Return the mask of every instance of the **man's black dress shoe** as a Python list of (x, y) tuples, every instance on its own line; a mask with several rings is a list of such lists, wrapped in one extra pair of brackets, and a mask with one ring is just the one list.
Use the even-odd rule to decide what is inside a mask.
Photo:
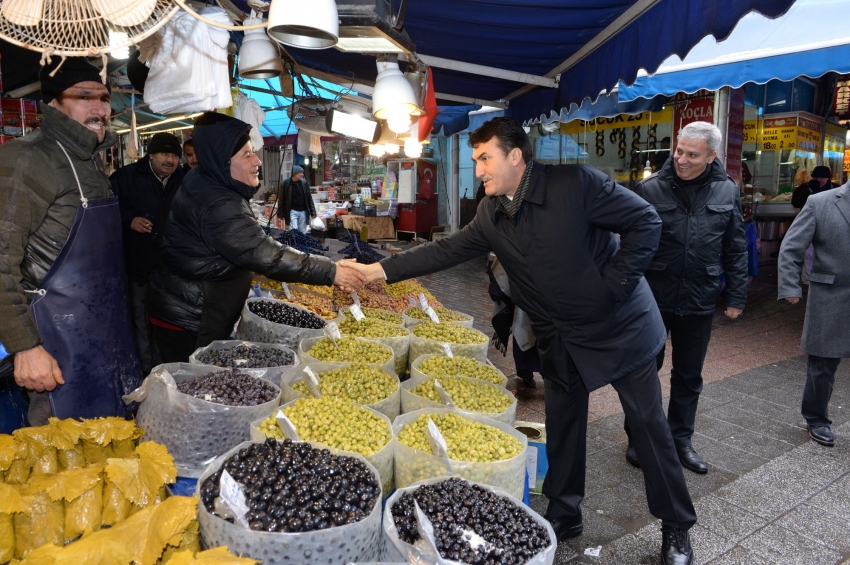
[(630, 443), (627, 448), (625, 455), (627, 461), (633, 466), (640, 469), (640, 464), (637, 458), (636, 451), (634, 445)]
[(661, 561), (662, 565), (692, 565), (694, 562), (694, 555), (690, 540), (688, 531), (662, 525), (662, 538)]
[(828, 426), (807, 426), (807, 436), (812, 440), (822, 445), (830, 447), (834, 446), (834, 435)]
[(520, 377), (525, 386), (529, 388), (536, 388), (536, 383), (534, 379), (534, 375), (532, 371), (521, 370), (517, 372), (517, 376)]
[(707, 464), (694, 450), (691, 446), (686, 446), (682, 447), (677, 447), (677, 451), (679, 459), (683, 467), (696, 473), (701, 474), (706, 474), (708, 470)]
[(551, 525), (555, 533), (557, 541), (560, 542), (577, 537), (583, 533), (583, 523), (581, 522), (571, 524), (558, 519), (551, 519), (547, 518)]

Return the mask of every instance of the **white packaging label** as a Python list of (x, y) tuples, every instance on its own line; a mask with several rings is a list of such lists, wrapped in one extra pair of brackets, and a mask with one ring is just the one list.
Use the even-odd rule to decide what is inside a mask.
[(434, 384), (439, 397), (440, 397), (442, 403), (450, 407), (455, 407), (453, 402), (450, 394), (443, 388), (438, 379), (435, 379)]
[(302, 441), (294, 425), (284, 413), (281, 409), (276, 415), (276, 420), (285, 437), (293, 441)]
[(234, 513), (239, 521), (243, 526), (248, 527), (248, 523), (245, 517), (248, 508), (242, 487), (225, 469), (222, 473), (220, 481), (220, 496), (227, 504)]
[(454, 358), (454, 356), (453, 352), (449, 343), (444, 343), (440, 344), (442, 345), (445, 355), (450, 358)]
[(287, 299), (291, 299), (292, 298), (291, 293), (288, 287), (287, 283), (283, 282), (281, 285), (284, 293)]
[(434, 455), (448, 459), (448, 452), (447, 443), (435, 423), (429, 417), (428, 422), (426, 437), (427, 436)]
[(319, 389), (319, 381), (318, 377), (312, 369), (308, 366), (304, 368), (304, 381), (310, 393), (316, 398), (321, 398), (322, 396)]
[(235, 359), (234, 362), (236, 366), (240, 366), (244, 365), (248, 363), (248, 359)]
[(418, 305), (417, 301), (411, 296), (408, 296), (408, 298), (409, 302), (412, 307), (417, 307)]
[(336, 345), (338, 341), (343, 337), (338, 326), (335, 322), (328, 322), (324, 328), (324, 334)]
[(204, 400), (210, 402), (212, 401), (212, 395), (208, 394), (205, 394), (204, 396)]
[(366, 318), (359, 305), (355, 304), (348, 308), (354, 318), (358, 322)]
[(429, 306), (424, 310), (431, 320), (436, 323), (440, 323), (440, 320), (433, 308)]
[(538, 449), (538, 447), (529, 445), (527, 451), (527, 455), (526, 468), (528, 476), (528, 488), (530, 492), (536, 487), (537, 479)]
[(361, 304), (361, 302), (357, 293), (358, 292), (351, 292), (351, 296), (355, 305), (359, 307)]
[(419, 297), (419, 303), (420, 307), (422, 310), (426, 310), (429, 306), (428, 301), (424, 294), (425, 293), (420, 293), (418, 299)]

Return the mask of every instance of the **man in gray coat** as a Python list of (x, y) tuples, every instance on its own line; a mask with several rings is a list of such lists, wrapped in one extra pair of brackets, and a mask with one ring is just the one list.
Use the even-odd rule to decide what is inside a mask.
[(850, 313), (850, 208), (850, 182), (836, 189), (811, 195), (785, 236), (780, 249), (779, 264), (778, 299), (785, 299), (794, 305), (803, 297), (800, 281), (806, 250), (812, 244), (814, 255), (809, 281), (808, 301), (800, 349), (808, 354), (808, 365), (801, 412), (807, 423), (807, 434), (810, 439), (825, 446), (834, 446), (834, 438), (828, 413), (828, 405), (832, 393), (835, 373), (842, 357), (850, 357), (850, 331), (845, 321)]

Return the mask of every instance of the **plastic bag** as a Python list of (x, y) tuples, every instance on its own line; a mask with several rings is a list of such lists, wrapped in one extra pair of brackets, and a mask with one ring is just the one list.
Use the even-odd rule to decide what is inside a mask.
[[(306, 373), (305, 369), (309, 367), (321, 380), (320, 374), (352, 365), (352, 363), (329, 363), (317, 362), (309, 365), (301, 365), (296, 372), (290, 373), (281, 383), (282, 398), (280, 403), (287, 403), (304, 396), (302, 393), (292, 388), (295, 384), (302, 382)], [(363, 405), (384, 415), (392, 422), (400, 413), (400, 382), (394, 392), (385, 398), (375, 403)], [(398, 381), (398, 377), (395, 373), (377, 365), (367, 365), (385, 372)]]
[[(279, 344), (267, 343), (259, 343), (236, 340), (221, 340), (214, 341), (206, 347), (197, 349), (189, 358), (189, 363), (194, 364), (203, 365), (199, 358), (202, 354), (208, 351), (235, 348), (240, 346), (253, 347), (258, 347), (281, 350), (292, 355), (292, 364), (288, 365), (272, 367), (266, 367), (266, 372), (262, 377), (279, 386), (283, 375), (287, 374), (295, 370), (299, 364), (299, 362), (296, 352), (291, 348)], [(258, 368), (245, 368), (239, 367), (239, 370), (248, 371)]]
[[(423, 382), (433, 378), (421, 373), (417, 376), (409, 379), (401, 384), (401, 406), (402, 414), (428, 408), (445, 408), (446, 405), (410, 392)], [(468, 411), (455, 407), (456, 412), (465, 416), (476, 414), (513, 426), (516, 417), (517, 401), (514, 395), (507, 389), (482, 380), (459, 376), (455, 378), (463, 379), (483, 385), (492, 387), (512, 399), (511, 403), (504, 411), (497, 413), (488, 413)]]
[[(404, 311), (402, 314), (405, 327), (410, 328), (426, 320), (409, 315), (411, 310), (421, 310), (420, 306), (412, 306)], [(459, 311), (452, 311), (452, 312), (465, 318), (465, 319), (457, 321), (453, 321), (450, 323), (455, 323), (469, 328), (473, 328), (474, 317)], [(446, 322), (449, 320), (443, 320), (440, 316), (440, 312), (436, 312), (438, 317), (442, 322)]]
[[(298, 354), (302, 364), (310, 364), (327, 363), (328, 361), (319, 360), (313, 357), (309, 354), (310, 349), (320, 341), (328, 338), (322, 337), (310, 337), (301, 341), (298, 348)], [(383, 344), (378, 344), (388, 350), (389, 359), (386, 362), (376, 365), (389, 372), (394, 372), (395, 365), (394, 360), (394, 354), (391, 347)], [(374, 343), (378, 343), (377, 341), (364, 338), (355, 338), (355, 339), (367, 341)], [(356, 359), (352, 359), (339, 362), (362, 362), (362, 360)], [(335, 360), (333, 363), (337, 363)]]
[[(522, 498), (525, 485), (525, 475), (527, 451), (527, 437), (509, 425), (477, 414), (461, 413), (454, 409), (442, 408), (431, 408), (400, 415), (393, 423), (393, 431), (396, 438), (395, 463), (395, 483), (397, 488), (403, 488), (421, 480), (451, 475), (500, 488), (517, 498)], [(398, 434), (402, 428), (424, 414), (444, 414), (456, 412), (468, 420), (482, 423), (506, 432), (521, 443), (522, 451), (512, 458), (495, 462), (479, 463), (445, 459), (407, 446), (398, 441)]]
[[(411, 339), (409, 355), (411, 363), (423, 355), (430, 354), (445, 354), (444, 342), (418, 337), (411, 330)], [(470, 330), (478, 333), (486, 339), (484, 342), (475, 344), (460, 344), (450, 343), (448, 344), (454, 356), (466, 357), (475, 359), (482, 363), (485, 362), (489, 346), (489, 338), (484, 334), (473, 329)]]
[(391, 337), (367, 338), (369, 337), (360, 338), (376, 342), (389, 347), (393, 350), (394, 359), (393, 360), (393, 371), (398, 375), (403, 375), (407, 373), (408, 365), (408, 359), (410, 344), (410, 333), (404, 336)]
[[(411, 365), (410, 374), (411, 378), (417, 377), (430, 376), (420, 370), (421, 365), (428, 359), (435, 357), (445, 357), (445, 354), (436, 355), (434, 354), (426, 354), (428, 355), (423, 355), (412, 361)], [(482, 363), (476, 360), (472, 360), (481, 365), (486, 365), (494, 374), (498, 374), (500, 378), (500, 382), (494, 382), (497, 386), (505, 387), (508, 378), (498, 369), (488, 361)], [(460, 376), (471, 376), (468, 374), (464, 374), (461, 372), (456, 372)], [(490, 382), (487, 378), (481, 380), (487, 380)]]
[(323, 220), (317, 217), (311, 219), (310, 224), (311, 229), (320, 231), (324, 231), (326, 228)]
[[(245, 303), (236, 333), (236, 339), (253, 342), (264, 343), (279, 343), (293, 350), (297, 350), (299, 344), (302, 339), (309, 337), (319, 337), (323, 335), (323, 329), (311, 329), (299, 328), (271, 322), (252, 313), (248, 307), (251, 302), (264, 301), (281, 302), (272, 299), (262, 298), (248, 298)], [(287, 306), (305, 311), (315, 316), (312, 312), (296, 304), (287, 303)]]
[[(202, 502), (198, 501), (198, 514), (202, 544), (206, 547), (226, 546), (234, 554), (260, 559), (263, 565), (278, 565), (294, 563), (301, 565), (343, 565), (348, 563), (379, 560), (383, 546), (381, 530), (381, 501), (377, 500), (368, 517), (356, 523), (303, 533), (262, 532), (250, 530), (238, 524), (233, 524), (208, 512)], [(204, 481), (218, 470), (228, 458), (242, 449), (249, 446), (251, 442), (245, 442), (235, 447), (214, 461), (198, 479), (198, 493)], [(356, 456), (330, 448), (331, 453), (365, 460), (362, 456)], [(366, 465), (377, 479), (378, 471), (366, 460)]]
[[(452, 477), (444, 476), (419, 481), (407, 487), (396, 490), (386, 503), (383, 520), (383, 531), (388, 561), (400, 561), (422, 565), (436, 565), (441, 561), (448, 563), (456, 563), (421, 551), (417, 548), (401, 540), (397, 531), (392, 514), (392, 507), (405, 493), (415, 490), (420, 487), (444, 481)], [(469, 481), (500, 496), (510, 499), (511, 503), (525, 511), (536, 522), (545, 528), (549, 536), (550, 544), (546, 549), (528, 561), (523, 565), (553, 565), (558, 543), (550, 523), (519, 499), (499, 488), (485, 484)]]
[[(361, 310), (367, 318), (376, 318), (387, 322), (406, 327), (402, 315), (390, 310), (375, 308), (371, 308), (367, 306), (361, 306)], [(346, 313), (350, 311), (351, 306), (345, 306), (339, 310), (339, 315), (338, 320), (341, 321), (348, 317), (354, 317)]]
[[(136, 421), (145, 431), (145, 438), (164, 445), (173, 457), (180, 476), (196, 478), (213, 459), (231, 447), (249, 438), (250, 422), (271, 414), (278, 405), (280, 399), (279, 388), (272, 383), (279, 393), (274, 400), (257, 406), (228, 406), (205, 401), (180, 392), (176, 388), (177, 383), (224, 369), (207, 365), (196, 365), (185, 363), (173, 363), (157, 366), (137, 390), (124, 397), (125, 402), (140, 402)], [(242, 371), (262, 379), (267, 369), (249, 369)]]

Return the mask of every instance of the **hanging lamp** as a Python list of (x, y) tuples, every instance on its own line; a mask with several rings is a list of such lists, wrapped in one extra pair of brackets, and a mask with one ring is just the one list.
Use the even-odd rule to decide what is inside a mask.
[(323, 49), (332, 47), (337, 44), (339, 36), (339, 23), (337, 6), (335, 0), (272, 0), (268, 14), (268, 32), (271, 37), (282, 44), (307, 49)]
[[(247, 79), (264, 79), (277, 77), (281, 75), (283, 71), (282, 61), (278, 49), (271, 40), (265, 29), (259, 28), (245, 31), (244, 39), (239, 50), (237, 67), (240, 76)], [(250, 17), (242, 23), (246, 26), (252, 26), (263, 22), (252, 10)]]
[(418, 116), (421, 112), (413, 88), (401, 72), (395, 55), (386, 55), (378, 58), (377, 63), (378, 73), (372, 97), (372, 104), (373, 114), (376, 118), (386, 120), (390, 130), (399, 133), (407, 132), (410, 128), (412, 115)]

